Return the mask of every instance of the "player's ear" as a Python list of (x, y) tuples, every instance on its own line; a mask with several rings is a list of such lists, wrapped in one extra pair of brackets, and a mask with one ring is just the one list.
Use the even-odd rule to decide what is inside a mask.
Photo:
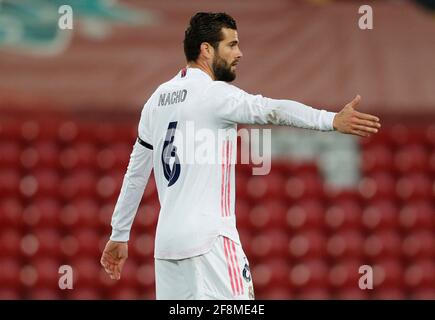
[(214, 53), (214, 49), (209, 43), (205, 42), (202, 42), (200, 46), (200, 51), (206, 59), (210, 59), (212, 58)]

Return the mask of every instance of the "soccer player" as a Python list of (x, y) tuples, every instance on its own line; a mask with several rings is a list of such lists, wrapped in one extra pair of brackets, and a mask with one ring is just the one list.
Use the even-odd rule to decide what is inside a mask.
[[(237, 65), (242, 57), (235, 19), (224, 13), (200, 13), (194, 14), (185, 33), (184, 48), (187, 64), (175, 77), (159, 86), (143, 107), (138, 128), (138, 137), (133, 149), (112, 219), (112, 233), (101, 257), (101, 264), (112, 279), (120, 279), (122, 269), (128, 255), (128, 244), (130, 230), (150, 174), (153, 167), (161, 208), (158, 220), (154, 250), (156, 294), (156, 299), (254, 299), (253, 281), (249, 271), (249, 264), (242, 247), (236, 227), (234, 162), (236, 151), (236, 135), (219, 135), (219, 130), (225, 132), (236, 129), (238, 123), (284, 125), (324, 131), (333, 131), (365, 137), (377, 132), (380, 125), (378, 117), (358, 112), (354, 109), (360, 101), (359, 95), (338, 113), (319, 110), (291, 100), (277, 100), (250, 94), (230, 84), (235, 79)], [(219, 159), (216, 163), (184, 163), (180, 160), (182, 144), (195, 147), (198, 141), (178, 141), (177, 133), (184, 133), (189, 122), (194, 124), (196, 129), (209, 129), (218, 137), (216, 146), (212, 143), (207, 147), (214, 148)]]

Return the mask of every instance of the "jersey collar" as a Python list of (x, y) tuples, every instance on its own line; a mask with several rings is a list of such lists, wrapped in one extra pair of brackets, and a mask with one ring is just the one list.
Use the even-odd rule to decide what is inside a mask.
[(180, 72), (180, 75), (182, 78), (184, 73), (186, 75), (184, 76), (189, 76), (198, 77), (210, 80), (212, 80), (212, 78), (205, 72), (198, 68), (190, 67), (185, 67), (187, 68), (183, 68)]

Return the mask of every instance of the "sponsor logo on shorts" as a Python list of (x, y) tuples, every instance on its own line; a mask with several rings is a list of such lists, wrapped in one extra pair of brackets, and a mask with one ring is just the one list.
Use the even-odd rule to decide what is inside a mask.
[(246, 263), (245, 262), (244, 268), (242, 274), (243, 272), (243, 276), (246, 281), (249, 282), (251, 281), (251, 275), (249, 265)]

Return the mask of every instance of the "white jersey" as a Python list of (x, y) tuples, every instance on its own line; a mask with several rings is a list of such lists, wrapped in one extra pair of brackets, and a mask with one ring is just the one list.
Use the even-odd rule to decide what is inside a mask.
[[(174, 78), (158, 87), (144, 106), (141, 116), (138, 132), (139, 137), (133, 148), (130, 161), (112, 219), (112, 230), (111, 241), (128, 241), (130, 230), (152, 168), (153, 168), (161, 207), (157, 225), (155, 245), (155, 259), (182, 259), (204, 254), (210, 250), (219, 235), (225, 236), (240, 244), (235, 217), (235, 175), (234, 166), (237, 152), (236, 135), (229, 133), (236, 131), (237, 123), (246, 124), (271, 124), (286, 125), (325, 131), (333, 129), (332, 123), (335, 113), (312, 108), (295, 101), (270, 99), (259, 95), (252, 95), (226, 82), (212, 80), (208, 74), (197, 68), (187, 68), (179, 72)], [(213, 161), (200, 161), (196, 158), (189, 157), (189, 150), (201, 149), (213, 153)], [(212, 133), (216, 139), (205, 139), (205, 132)], [(199, 133), (195, 136), (189, 135), (189, 130)]]

